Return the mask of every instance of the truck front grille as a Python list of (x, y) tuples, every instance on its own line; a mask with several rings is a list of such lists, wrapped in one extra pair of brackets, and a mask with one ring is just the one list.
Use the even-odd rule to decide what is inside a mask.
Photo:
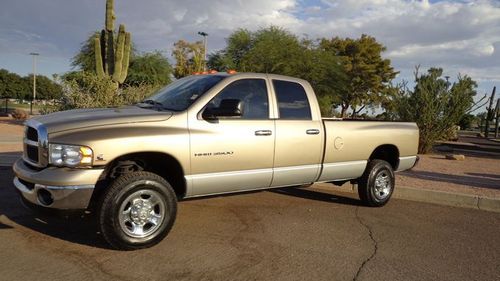
[(29, 159), (30, 160), (36, 163), (40, 162), (39, 161), (39, 151), (37, 146), (27, 145), (26, 146), (26, 153)]
[(31, 127), (27, 127), (26, 136), (27, 139), (31, 141), (38, 142), (38, 133), (36, 129)]
[(48, 162), (48, 136), (46, 128), (40, 123), (34, 120), (28, 120), (26, 124), (24, 140), (24, 149), (23, 158), (26, 163), (37, 168), (43, 168), (47, 166)]

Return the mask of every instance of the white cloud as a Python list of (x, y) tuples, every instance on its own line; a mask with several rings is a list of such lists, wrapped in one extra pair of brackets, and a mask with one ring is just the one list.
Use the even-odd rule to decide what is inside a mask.
[[(162, 50), (169, 55), (174, 42), (180, 39), (201, 40), (198, 31), (208, 32), (209, 50), (225, 47), (225, 39), (235, 28), (247, 28), (253, 30), (273, 24), (284, 27), (299, 35), (308, 34), (310, 38), (321, 37), (358, 37), (364, 33), (374, 36), (387, 47), (386, 56), (392, 59), (394, 66), (403, 73), (409, 73), (417, 63), (424, 67), (441, 66), (453, 76), (459, 72), (468, 73), (477, 81), (500, 81), (500, 2), (495, 0), (430, 1), (402, 0), (252, 0), (175, 1), (171, 0), (115, 1), (117, 23), (125, 23), (139, 50)], [(100, 30), (104, 23), (104, 0), (75, 1), (59, 0), (34, 1), (26, 0), (17, 0), (4, 3), (0, 14), (0, 54), (39, 48), (41, 53), (68, 58), (78, 50), (80, 44), (92, 30)]]

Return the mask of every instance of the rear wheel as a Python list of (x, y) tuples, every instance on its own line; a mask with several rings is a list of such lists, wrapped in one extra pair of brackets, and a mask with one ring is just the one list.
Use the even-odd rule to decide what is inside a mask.
[(363, 175), (358, 182), (358, 193), (361, 200), (365, 205), (377, 207), (385, 205), (389, 200), (394, 190), (395, 184), (395, 179), (392, 167), (387, 161), (375, 159), (369, 162)]
[(169, 232), (175, 220), (177, 207), (176, 196), (170, 184), (161, 177), (155, 174), (148, 172), (131, 172), (123, 175), (116, 179), (104, 193), (101, 201), (99, 215), (99, 225), (102, 233), (106, 241), (114, 248), (124, 250), (132, 250), (150, 247), (160, 242)]

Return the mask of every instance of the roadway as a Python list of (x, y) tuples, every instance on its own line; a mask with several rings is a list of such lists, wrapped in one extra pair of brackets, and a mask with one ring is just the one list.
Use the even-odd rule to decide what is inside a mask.
[(0, 167), (0, 280), (400, 280), (500, 280), (500, 213), (450, 207), (393, 199), (384, 208), (368, 208), (359, 205), (357, 200), (335, 195), (332, 188), (284, 189), (184, 201), (180, 203), (177, 220), (170, 235), (154, 248), (131, 252), (122, 252), (108, 249), (100, 234), (96, 231), (92, 218), (76, 218), (48, 217), (32, 213), (21, 205), (11, 183), (13, 175), (9, 167)]

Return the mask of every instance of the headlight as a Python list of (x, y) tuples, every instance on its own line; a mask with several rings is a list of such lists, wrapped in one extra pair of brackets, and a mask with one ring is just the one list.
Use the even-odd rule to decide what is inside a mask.
[(67, 166), (71, 167), (82, 166), (89, 166), (92, 164), (93, 154), (92, 150), (88, 147), (84, 146), (69, 145), (57, 144), (49, 144), (49, 154), (50, 156), (49, 163), (58, 166)]

